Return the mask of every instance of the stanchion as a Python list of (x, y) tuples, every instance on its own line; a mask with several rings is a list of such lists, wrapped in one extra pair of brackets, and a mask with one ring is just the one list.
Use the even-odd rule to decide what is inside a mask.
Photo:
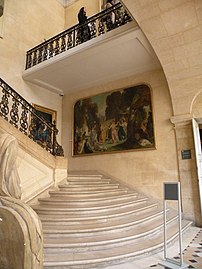
[[(187, 268), (188, 265), (187, 265), (183, 263), (182, 244), (182, 238), (181, 219), (181, 206), (180, 187), (180, 182), (176, 183), (164, 183), (164, 259), (166, 260), (160, 263), (159, 264), (171, 269), (180, 269)], [(178, 201), (178, 217), (179, 229), (178, 233), (179, 241), (179, 253), (180, 257), (179, 262), (175, 260), (171, 259), (167, 257), (167, 234), (166, 227), (167, 221), (166, 217), (167, 205), (166, 201), (169, 200), (174, 200)]]

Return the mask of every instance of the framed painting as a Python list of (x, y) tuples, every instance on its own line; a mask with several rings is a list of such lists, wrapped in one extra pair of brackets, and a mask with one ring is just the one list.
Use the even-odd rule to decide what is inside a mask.
[(141, 84), (128, 88), (104, 93), (84, 99), (79, 100), (75, 103), (74, 108), (73, 144), (73, 156), (80, 156), (105, 153), (112, 153), (146, 149), (155, 149), (155, 140), (151, 90), (149, 86), (145, 84)]
[(5, 3), (6, 0), (0, 0), (0, 36), (2, 39), (3, 35), (3, 29), (4, 17)]
[(51, 126), (55, 121), (55, 125), (56, 123), (56, 115), (57, 117), (56, 111), (45, 107), (39, 106), (41, 105), (32, 104), (36, 111), (36, 114), (37, 116), (33, 116), (32, 114), (30, 121), (30, 137), (33, 138), (34, 141), (42, 145), (46, 146), (46, 144), (51, 143), (52, 143), (53, 139), (52, 129), (48, 128), (46, 124), (37, 117), (38, 116), (41, 118), (47, 123)]
[(32, 106), (36, 109), (37, 113), (37, 115), (41, 117), (48, 123), (53, 123), (55, 121), (56, 123), (56, 120), (57, 112), (54, 110), (35, 104), (32, 104)]

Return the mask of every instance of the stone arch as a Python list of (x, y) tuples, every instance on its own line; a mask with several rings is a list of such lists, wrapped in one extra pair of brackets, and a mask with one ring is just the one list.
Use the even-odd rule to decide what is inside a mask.
[(189, 114), (192, 101), (195, 95), (199, 90), (202, 80), (202, 68), (200, 67), (199, 54), (202, 58), (201, 47), (201, 41), (202, 31), (200, 25), (202, 19), (200, 14), (201, 8), (199, 1), (189, 0), (191, 1), (149, 1), (127, 0), (121, 0), (133, 16), (149, 41), (161, 63), (169, 88), (173, 107), (174, 115)]
[[(171, 120), (175, 128), (178, 157), (178, 164), (179, 178), (182, 188), (182, 198), (183, 212), (186, 217), (192, 219), (197, 225), (201, 225), (200, 205), (197, 184), (197, 174), (195, 169), (187, 169), (186, 164), (181, 161), (181, 151), (186, 148), (190, 149), (194, 151), (194, 144), (191, 120), (192, 116), (189, 112), (194, 109), (195, 99), (200, 100), (198, 93), (201, 91), (202, 79), (202, 67), (201, 63), (202, 59), (202, 6), (201, 1), (196, 1), (192, 0), (186, 1), (161, 1), (155, 0), (151, 1), (127, 0), (122, 0), (130, 12), (137, 22), (153, 48), (161, 64), (168, 84), (173, 108), (173, 116)], [(193, 158), (188, 161), (190, 167), (195, 167), (195, 159)]]
[(202, 118), (202, 88), (194, 97), (191, 104), (190, 111), (196, 119), (197, 118)]

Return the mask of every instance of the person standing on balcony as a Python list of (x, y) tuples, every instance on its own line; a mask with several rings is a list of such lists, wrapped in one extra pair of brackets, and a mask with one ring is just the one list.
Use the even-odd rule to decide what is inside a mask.
[[(106, 22), (108, 31), (112, 29), (113, 29), (115, 21), (115, 14), (116, 13), (112, 12), (108, 14), (106, 18)], [(114, 5), (114, 1), (112, 0), (107, 0), (105, 7), (106, 9), (110, 8)]]
[(86, 14), (85, 7), (82, 7), (79, 12), (78, 15), (78, 19), (80, 27), (79, 32), (80, 30), (80, 39), (81, 43), (82, 43), (90, 39), (90, 29), (87, 23), (87, 18)]

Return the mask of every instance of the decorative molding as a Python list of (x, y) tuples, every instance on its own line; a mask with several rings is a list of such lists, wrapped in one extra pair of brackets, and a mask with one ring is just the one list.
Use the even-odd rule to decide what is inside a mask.
[(172, 116), (170, 119), (171, 123), (173, 123), (175, 125), (183, 125), (190, 124), (193, 117), (193, 114), (182, 114), (184, 115), (180, 115)]

